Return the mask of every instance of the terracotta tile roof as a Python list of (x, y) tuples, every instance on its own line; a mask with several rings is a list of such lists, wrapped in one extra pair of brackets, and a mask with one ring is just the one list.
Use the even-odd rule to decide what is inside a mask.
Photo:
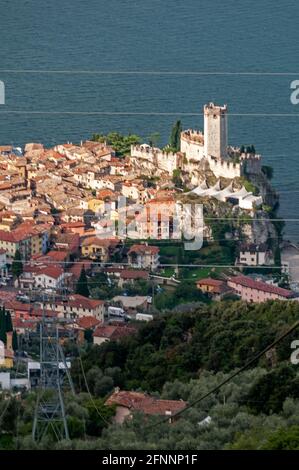
[(77, 320), (76, 321), (79, 327), (86, 329), (94, 328), (94, 327), (98, 326), (101, 322), (94, 317), (92, 316), (84, 316), (86, 317), (82, 317)]
[(115, 193), (113, 193), (115, 192), (109, 189), (102, 189), (97, 192), (97, 198), (102, 199), (109, 197), (113, 197)]
[(116, 246), (119, 242), (119, 239), (113, 238), (100, 238), (97, 236), (92, 236), (84, 239), (82, 243), (82, 246), (86, 246), (95, 245), (108, 248), (108, 247), (112, 246)]
[(110, 325), (107, 325), (103, 326), (97, 327), (93, 334), (94, 337), (99, 337), (104, 338), (111, 339), (111, 338), (117, 327), (115, 326)]
[(129, 254), (133, 253), (142, 254), (149, 254), (153, 255), (158, 254), (160, 250), (159, 247), (155, 246), (146, 245), (142, 244), (136, 244), (131, 247), (128, 253)]
[(12, 152), (13, 147), (8, 145), (6, 146), (0, 146), (0, 153), (3, 152)]
[(91, 299), (78, 294), (74, 294), (69, 297), (68, 305), (71, 307), (77, 308), (94, 309), (98, 307), (99, 306), (104, 304), (104, 301), (95, 299)]
[(6, 291), (0, 290), (0, 304), (5, 304), (5, 306), (7, 302), (11, 301), (16, 299), (16, 295), (17, 295), (16, 291)]
[(61, 224), (61, 228), (63, 229), (72, 228), (81, 228), (85, 227), (85, 223), (83, 222), (78, 221), (77, 223), (76, 221), (74, 222), (65, 223)]
[(46, 266), (41, 268), (36, 274), (37, 275), (45, 275), (54, 279), (58, 279), (63, 273), (64, 272), (62, 268), (61, 267), (52, 265), (53, 266)]
[(137, 332), (137, 328), (131, 327), (125, 325), (121, 326), (117, 325), (104, 325), (96, 328), (93, 335), (95, 337), (106, 338), (115, 341), (124, 337), (133, 335)]
[(35, 329), (38, 322), (37, 320), (24, 320), (19, 318), (15, 318), (13, 319), (12, 320), (14, 329), (15, 328), (20, 328), (31, 329)]
[(227, 292), (229, 289), (225, 281), (221, 280), (217, 280), (212, 278), (206, 278), (196, 281), (197, 288), (201, 288), (201, 286), (206, 286), (213, 287), (213, 293), (216, 294), (221, 294)]
[(116, 391), (106, 400), (105, 405), (115, 405), (122, 406), (128, 408), (133, 411), (140, 411), (146, 414), (151, 415), (168, 415), (170, 416), (184, 409), (187, 405), (186, 401), (180, 400), (167, 400), (157, 399), (146, 394), (142, 393), (127, 391)]
[(51, 310), (46, 309), (44, 310), (41, 308), (33, 308), (31, 312), (31, 317), (36, 318), (34, 317), (41, 318), (44, 313), (46, 317), (58, 317), (59, 313), (59, 312)]
[(12, 300), (14, 301), (8, 301), (5, 306), (7, 309), (16, 311), (17, 310), (25, 312), (30, 312), (32, 308), (32, 304), (27, 303), (23, 303), (16, 300)]
[(74, 263), (70, 268), (68, 271), (70, 273), (77, 279), (79, 279), (81, 272), (81, 271), (84, 266), (85, 271), (86, 271), (90, 270), (93, 262), (90, 260), (84, 260), (84, 263)]
[(147, 279), (149, 278), (149, 274), (147, 271), (137, 270), (131, 270), (124, 269), (120, 270), (120, 277), (123, 279), (133, 280), (138, 279)]
[(224, 281), (220, 280), (218, 280), (211, 278), (205, 278), (197, 281), (197, 284), (206, 285), (215, 287), (219, 287), (219, 286), (223, 285)]
[(291, 298), (295, 296), (294, 292), (291, 291), (286, 289), (270, 285), (264, 282), (260, 281), (256, 281), (246, 276), (237, 276), (230, 278), (230, 281), (241, 286), (269, 293), (278, 295), (278, 296), (287, 298)]
[(53, 260), (58, 261), (56, 262), (61, 262), (66, 260), (68, 256), (68, 253), (69, 252), (60, 250), (61, 251), (50, 250), (46, 255), (46, 257), (50, 258)]
[(25, 228), (27, 229), (17, 229), (11, 232), (3, 231), (5, 230), (0, 230), (0, 240), (13, 243), (17, 243), (23, 240), (27, 239), (31, 237), (31, 233), (29, 228)]

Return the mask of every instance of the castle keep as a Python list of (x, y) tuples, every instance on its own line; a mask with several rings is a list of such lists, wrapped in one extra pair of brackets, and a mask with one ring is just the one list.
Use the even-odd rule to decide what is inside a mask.
[(197, 178), (196, 173), (198, 168), (199, 162), (205, 161), (216, 177), (221, 177), (232, 179), (248, 174), (259, 174), (261, 171), (261, 156), (251, 153), (241, 152), (241, 149), (237, 147), (232, 147), (228, 145), (228, 122), (227, 105), (222, 106), (218, 106), (213, 103), (210, 103), (204, 106), (204, 134), (200, 130), (188, 129), (181, 132), (180, 152), (175, 153), (166, 151), (151, 147), (147, 144), (131, 146), (131, 156), (137, 167), (149, 170), (154, 167), (156, 173), (166, 173), (171, 176), (174, 170), (180, 169), (190, 174), (190, 179), (196, 183)]

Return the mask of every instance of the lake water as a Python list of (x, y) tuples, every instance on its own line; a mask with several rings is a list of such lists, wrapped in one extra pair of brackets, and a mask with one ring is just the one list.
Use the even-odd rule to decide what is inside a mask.
[[(160, 132), (162, 144), (166, 143), (173, 122), (183, 113), (201, 113), (203, 104), (212, 101), (229, 105), (229, 144), (253, 144), (264, 157), (264, 162), (274, 167), (274, 184), (281, 193), (281, 214), (289, 219), (298, 217), (299, 187), (299, 105), (295, 106), (290, 103), (290, 82), (299, 78), (299, 2), (295, 0), (238, 0), (86, 0), (0, 0), (0, 79), (6, 84), (6, 105), (0, 107), (0, 144), (22, 145), (30, 141), (39, 141), (50, 145), (66, 141), (78, 142), (91, 136), (92, 132), (106, 132), (111, 130), (136, 133), (145, 138), (154, 132)], [(173, 113), (173, 115), (106, 115), (60, 114), (86, 112)], [(202, 127), (202, 116), (181, 116), (184, 127)], [(295, 241), (299, 241), (299, 222), (288, 222), (285, 233)], [(120, 71), (155, 72), (178, 72), (178, 74), (125, 74), (111, 73)], [(294, 114), (294, 116), (234, 116), (234, 114)], [(285, 75), (238, 75), (239, 72), (281, 73)], [(36, 70), (59, 70), (70, 73), (36, 73)], [(100, 71), (111, 72), (106, 74), (77, 73), (73, 71)], [(29, 111), (57, 112), (58, 114), (24, 114)], [(22, 111), (22, 114), (7, 114), (7, 111)], [(33, 70), (29, 73), (17, 73), (16, 70)], [(233, 71), (234, 75), (222, 75), (218, 73)], [(191, 75), (190, 72), (205, 72)]]

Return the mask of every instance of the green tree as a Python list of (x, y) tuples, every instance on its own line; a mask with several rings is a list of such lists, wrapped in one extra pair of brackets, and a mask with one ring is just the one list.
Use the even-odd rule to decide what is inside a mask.
[(12, 343), (13, 350), (16, 351), (18, 350), (18, 339), (17, 334), (15, 330), (13, 330)]
[(270, 372), (259, 379), (254, 383), (249, 392), (247, 398), (248, 406), (253, 413), (264, 413), (268, 414), (272, 413), (276, 413), (282, 410), (283, 403), (287, 397), (299, 398), (299, 380), (293, 367), (294, 366), (284, 365), (284, 364)]
[(172, 182), (174, 183), (176, 187), (181, 188), (183, 187), (183, 184), (181, 176), (181, 171), (180, 169), (176, 169), (174, 170), (173, 171)]
[(161, 138), (160, 133), (156, 132), (151, 134), (150, 134), (148, 138), (149, 145), (152, 147), (157, 147), (158, 143), (159, 143), (160, 139)]
[(6, 311), (5, 314), (5, 322), (6, 332), (12, 332), (13, 330), (13, 326), (10, 312), (8, 311)]
[(180, 138), (182, 130), (182, 127), (181, 122), (179, 119), (173, 126), (170, 137), (169, 144), (171, 148), (177, 151), (181, 150), (180, 149)]
[(89, 297), (90, 295), (89, 287), (88, 286), (88, 282), (85, 270), (84, 265), (83, 266), (77, 283), (76, 290), (76, 294), (79, 294), (85, 297)]
[(0, 310), (0, 339), (5, 345), (7, 340), (6, 335), (6, 316), (4, 307), (3, 306)]
[(15, 278), (19, 278), (23, 271), (23, 266), (21, 254), (19, 250), (16, 250), (14, 258), (11, 269), (12, 269), (12, 273)]
[(106, 406), (103, 399), (95, 399), (86, 403), (86, 407), (88, 411), (89, 418), (88, 418), (86, 427), (87, 431), (87, 434), (93, 436), (97, 436), (101, 435), (103, 429), (108, 426), (112, 419), (115, 413), (115, 407)]
[(299, 425), (293, 426), (287, 429), (280, 429), (271, 434), (261, 448), (263, 450), (299, 450)]
[(272, 167), (268, 165), (263, 165), (262, 167), (262, 171), (266, 176), (268, 180), (271, 180), (273, 178), (273, 174), (274, 172), (273, 167)]
[(111, 132), (107, 135), (99, 134), (95, 134), (92, 136), (92, 140), (100, 142), (105, 142), (113, 147), (117, 155), (125, 155), (130, 153), (131, 145), (135, 145), (140, 143), (140, 136), (133, 134), (123, 135), (117, 132)]

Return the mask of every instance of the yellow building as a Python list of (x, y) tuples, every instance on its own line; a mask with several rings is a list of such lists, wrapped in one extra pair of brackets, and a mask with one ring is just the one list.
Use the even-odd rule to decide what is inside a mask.
[(8, 369), (13, 367), (14, 352), (12, 346), (12, 338), (13, 332), (9, 332), (5, 335), (7, 335), (6, 348), (2, 341), (0, 341), (0, 368), (6, 368)]
[(44, 253), (43, 252), (43, 242), (42, 244), (43, 235), (38, 233), (39, 234), (36, 234), (32, 235), (31, 242), (31, 254), (32, 256), (40, 254)]
[(26, 232), (22, 230), (17, 230), (9, 232), (0, 229), (0, 248), (5, 250), (7, 253), (7, 259), (10, 263), (14, 258), (16, 251), (19, 250), (21, 254), (22, 258), (27, 259), (29, 258), (31, 251), (31, 233)]
[(7, 260), (9, 264), (14, 259), (16, 251), (19, 250), (22, 258), (26, 260), (35, 255), (43, 254), (46, 250), (50, 229), (45, 225), (33, 225), (29, 223), (24, 223), (16, 229), (9, 232), (4, 230), (0, 230), (0, 249), (4, 249), (7, 253)]
[(89, 200), (88, 201), (88, 209), (96, 213), (101, 212), (99, 213), (103, 213), (105, 204), (104, 201), (99, 199), (94, 198)]
[(98, 237), (93, 236), (87, 238), (82, 242), (82, 246), (81, 248), (83, 256), (91, 259), (96, 260), (103, 262), (107, 262), (110, 256), (119, 243), (119, 240), (115, 239), (102, 239)]

